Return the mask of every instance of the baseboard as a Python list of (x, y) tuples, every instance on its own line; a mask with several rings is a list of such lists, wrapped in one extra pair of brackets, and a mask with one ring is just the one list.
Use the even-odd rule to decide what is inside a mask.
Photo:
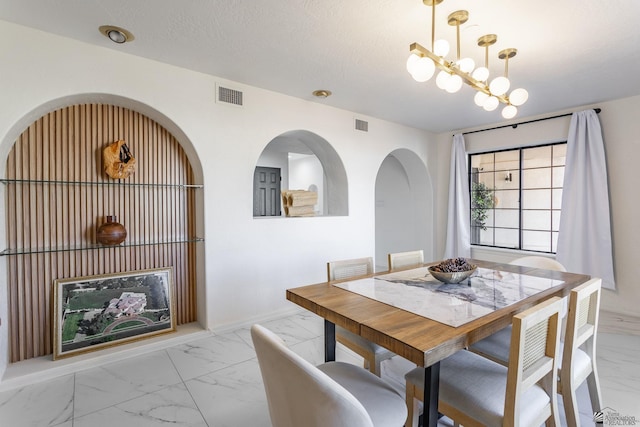
[(281, 310), (243, 319), (237, 322), (232, 322), (216, 326), (210, 330), (217, 335), (243, 328), (249, 328), (256, 323), (264, 323), (264, 322), (293, 315), (300, 312), (306, 312), (307, 314), (311, 313), (297, 306), (292, 305), (292, 306)]
[(210, 331), (205, 330), (196, 322), (178, 326), (177, 331), (171, 334), (165, 334), (132, 343), (112, 347), (95, 352), (84, 353), (73, 357), (53, 361), (51, 355), (29, 359), (24, 361), (9, 364), (0, 381), (0, 392), (55, 378), (92, 368), (101, 364), (109, 363), (148, 353), (184, 343), (211, 335)]

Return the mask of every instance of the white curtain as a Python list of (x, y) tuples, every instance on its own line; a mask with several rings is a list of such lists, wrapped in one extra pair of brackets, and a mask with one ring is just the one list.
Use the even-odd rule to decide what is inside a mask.
[(562, 202), (562, 209), (557, 248), (556, 259), (565, 266), (568, 271), (586, 274), (603, 279), (603, 287), (615, 290), (612, 249), (610, 210), (606, 163), (603, 138), (598, 116), (593, 109), (572, 114), (568, 138)]
[(468, 182), (467, 162), (465, 142), (462, 134), (456, 134), (453, 138), (451, 157), (448, 211), (447, 233), (444, 257), (448, 258), (461, 257), (470, 258), (470, 198)]

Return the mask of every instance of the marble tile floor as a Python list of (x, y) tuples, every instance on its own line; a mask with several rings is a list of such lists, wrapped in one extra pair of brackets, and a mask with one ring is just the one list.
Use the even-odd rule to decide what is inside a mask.
[[(102, 365), (50, 380), (7, 391), (0, 392), (0, 427), (44, 426), (79, 427), (124, 426), (146, 427), (170, 424), (176, 426), (240, 427), (247, 426), (258, 427), (271, 425), (259, 369), (247, 327), (232, 332), (215, 335), (114, 363)], [(640, 352), (640, 336), (606, 332), (599, 335), (598, 356), (604, 404), (621, 415), (632, 416), (640, 423), (640, 367), (637, 356)], [(292, 349), (315, 364), (321, 363), (323, 356), (323, 322), (316, 315), (300, 313), (266, 322), (262, 324), (280, 335)], [(397, 356), (383, 364), (383, 377), (400, 390), (404, 388), (403, 375), (412, 365)], [(586, 385), (578, 391), (583, 426), (594, 426)], [(360, 364), (361, 359), (339, 346), (337, 352), (337, 359)], [(442, 419), (442, 427), (451, 425), (448, 419)]]

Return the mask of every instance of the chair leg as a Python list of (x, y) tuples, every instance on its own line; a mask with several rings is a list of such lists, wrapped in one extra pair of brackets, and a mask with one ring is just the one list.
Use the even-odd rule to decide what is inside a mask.
[(597, 374), (595, 364), (592, 371), (587, 378), (587, 384), (589, 392), (592, 408), (594, 412), (602, 410), (602, 403), (600, 389), (599, 380)]
[(576, 401), (576, 394), (574, 389), (573, 384), (563, 383), (563, 392), (562, 396), (566, 419), (568, 427), (580, 427), (580, 418)]
[(406, 427), (418, 427), (419, 423), (419, 413), (418, 402), (415, 398), (415, 390), (413, 385), (407, 384), (406, 389), (406, 402), (408, 414), (407, 416), (407, 420), (405, 424)]
[(596, 363), (595, 344), (593, 338), (586, 341), (586, 348), (591, 360), (591, 373), (586, 377), (593, 412), (602, 410), (602, 402), (597, 365)]
[(381, 377), (381, 363), (379, 359), (374, 356), (375, 360), (374, 365), (373, 364), (374, 368), (373, 373), (379, 377)]
[(381, 364), (379, 360), (378, 361), (374, 354), (373, 356), (369, 357), (370, 358), (365, 358), (364, 363), (364, 368), (368, 370), (374, 374), (379, 377), (381, 377)]
[(549, 416), (545, 421), (545, 425), (548, 427), (561, 427), (560, 421), (557, 397), (558, 383), (553, 384), (554, 378), (548, 375), (543, 377), (541, 381), (542, 388), (552, 397), (550, 403), (550, 412)]

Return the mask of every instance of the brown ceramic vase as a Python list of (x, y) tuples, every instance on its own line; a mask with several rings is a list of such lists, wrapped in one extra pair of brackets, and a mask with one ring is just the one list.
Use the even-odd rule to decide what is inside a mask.
[(117, 245), (121, 243), (125, 240), (127, 236), (127, 232), (124, 226), (117, 222), (117, 216), (106, 216), (106, 222), (99, 226), (97, 230), (97, 235), (96, 237), (98, 242), (105, 245)]

